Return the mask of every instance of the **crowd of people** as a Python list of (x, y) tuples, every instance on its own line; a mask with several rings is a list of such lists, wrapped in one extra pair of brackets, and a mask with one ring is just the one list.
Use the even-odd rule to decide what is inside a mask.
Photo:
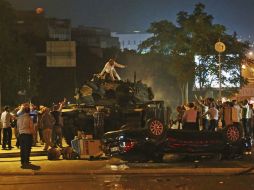
[(213, 98), (199, 99), (196, 98), (196, 102), (191, 102), (186, 105), (178, 106), (176, 109), (177, 113), (177, 117), (174, 121), (178, 129), (191, 130), (200, 130), (215, 131), (226, 127), (230, 125), (235, 125), (243, 129), (243, 133), (244, 137), (248, 138), (253, 137), (253, 126), (254, 122), (253, 105), (246, 99), (242, 101), (236, 101), (236, 100), (221, 102), (223, 101), (217, 101)]
[(32, 146), (36, 146), (37, 142), (44, 146), (43, 150), (47, 151), (51, 147), (62, 147), (62, 133), (63, 121), (61, 113), (63, 107), (66, 102), (66, 98), (64, 101), (58, 104), (54, 105), (50, 108), (43, 106), (39, 106), (39, 108), (30, 103), (25, 103), (16, 108), (11, 110), (9, 106), (5, 106), (3, 112), (1, 113), (0, 132), (0, 142), (3, 150), (15, 148), (12, 145), (12, 133), (14, 132), (16, 139), (16, 147), (20, 148), (21, 156), (21, 162), (22, 166), (29, 164), (29, 159)]

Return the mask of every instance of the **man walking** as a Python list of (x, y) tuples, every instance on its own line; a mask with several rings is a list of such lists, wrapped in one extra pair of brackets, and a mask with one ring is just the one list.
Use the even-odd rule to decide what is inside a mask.
[(1, 120), (3, 127), (3, 138), (2, 149), (6, 149), (6, 145), (8, 145), (8, 149), (11, 150), (12, 148), (11, 143), (12, 135), (12, 131), (10, 123), (11, 123), (11, 113), (10, 115), (9, 107), (7, 106), (5, 106), (4, 111), (1, 115)]

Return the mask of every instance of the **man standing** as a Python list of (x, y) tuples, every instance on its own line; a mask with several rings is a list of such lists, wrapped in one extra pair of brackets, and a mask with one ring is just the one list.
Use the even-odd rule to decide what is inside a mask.
[(209, 110), (204, 114), (203, 115), (204, 117), (207, 113), (210, 117), (210, 125), (208, 129), (210, 131), (215, 131), (215, 129), (218, 125), (219, 112), (217, 108), (216, 107), (215, 103), (211, 103), (210, 106)]
[(52, 130), (55, 123), (55, 119), (54, 118), (50, 112), (50, 109), (49, 108), (45, 108), (45, 110), (42, 116), (41, 121), (42, 126), (43, 130), (43, 138), (45, 142), (45, 145), (43, 150), (47, 151), (49, 147), (53, 147), (52, 140)]
[(53, 112), (52, 110), (51, 114), (54, 118), (55, 119), (55, 123), (52, 130), (52, 142), (54, 147), (60, 146), (58, 147), (62, 148), (62, 129), (63, 125), (61, 113), (63, 105), (63, 103), (59, 104), (61, 105), (54, 105), (53, 108)]
[[(0, 120), (0, 145), (2, 145), (2, 126), (3, 128), (2, 124), (1, 117)], [(1, 111), (0, 113), (1, 115)]]
[(12, 131), (10, 123), (11, 123), (11, 115), (9, 111), (9, 107), (7, 106), (5, 106), (4, 111), (1, 115), (1, 120), (3, 127), (3, 138), (2, 149), (6, 149), (6, 145), (8, 145), (8, 148), (9, 150), (12, 149), (11, 143), (12, 135)]
[(30, 112), (30, 108), (28, 107), (24, 107), (23, 110), (24, 113), (18, 117), (17, 124), (17, 128), (19, 135), (20, 146), (21, 164), (21, 168), (25, 169), (30, 167), (30, 156), (33, 139), (33, 136), (35, 132), (34, 129), (33, 122), (29, 114)]
[(249, 118), (250, 120), (249, 115), (250, 115), (249, 113), (250, 109), (249, 107), (248, 100), (244, 100), (243, 102), (242, 109), (242, 122), (244, 130), (244, 137), (247, 138), (250, 136), (249, 131), (250, 133), (249, 124)]
[(232, 108), (232, 121), (234, 125), (239, 127), (240, 125), (241, 117), (241, 113), (242, 111), (240, 106), (235, 99), (234, 101), (233, 99), (232, 103), (233, 107)]
[(101, 77), (105, 77), (105, 80), (109, 80), (114, 81), (117, 79), (117, 80), (121, 80), (121, 79), (117, 72), (116, 73), (115, 67), (123, 68), (127, 67), (125, 66), (117, 63), (112, 59), (110, 59), (105, 65), (103, 69), (100, 74)]
[(35, 133), (33, 137), (33, 146), (36, 146), (36, 143), (38, 143), (38, 139), (37, 135), (38, 129), (37, 120), (38, 122), (37, 116), (38, 118), (38, 112), (35, 105), (34, 105), (30, 103), (30, 117), (32, 118), (33, 124), (35, 131)]
[(199, 127), (197, 122), (198, 116), (198, 112), (195, 108), (194, 103), (190, 102), (188, 105), (189, 110), (188, 108), (185, 112), (184, 112), (182, 120), (183, 122), (183, 129), (186, 130), (199, 130)]

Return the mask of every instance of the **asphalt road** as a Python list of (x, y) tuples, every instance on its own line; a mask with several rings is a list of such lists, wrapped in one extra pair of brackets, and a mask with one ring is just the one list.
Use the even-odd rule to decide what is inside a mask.
[(115, 158), (98, 160), (65, 160), (49, 161), (46, 156), (33, 156), (31, 159), (32, 163), (42, 167), (39, 171), (33, 172), (29, 170), (25, 170), (20, 169), (20, 158), (0, 158), (0, 173), (4, 171), (0, 178), (0, 190), (52, 190), (68, 190), (72, 189), (79, 190), (145, 190), (196, 190), (254, 190), (254, 155), (239, 157), (229, 160), (218, 160), (212, 157), (190, 157), (188, 158), (175, 155), (166, 155), (163, 163), (155, 163), (151, 162), (145, 163), (127, 163)]
[(0, 181), (0, 190), (52, 190), (50, 189), (59, 190), (70, 190), (72, 189), (79, 190), (141, 190), (203, 190), (254, 190), (254, 175), (222, 176), (192, 176), (152, 175), (63, 175), (49, 176), (43, 175), (41, 176), (1, 176)]

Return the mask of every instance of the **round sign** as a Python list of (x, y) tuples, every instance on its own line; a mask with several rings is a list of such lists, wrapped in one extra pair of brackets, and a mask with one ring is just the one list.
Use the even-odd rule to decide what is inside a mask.
[(44, 9), (40, 7), (39, 7), (35, 9), (36, 13), (38, 14), (42, 14), (44, 11)]
[(217, 42), (215, 45), (215, 50), (220, 53), (224, 52), (226, 48), (225, 44), (222, 42)]

